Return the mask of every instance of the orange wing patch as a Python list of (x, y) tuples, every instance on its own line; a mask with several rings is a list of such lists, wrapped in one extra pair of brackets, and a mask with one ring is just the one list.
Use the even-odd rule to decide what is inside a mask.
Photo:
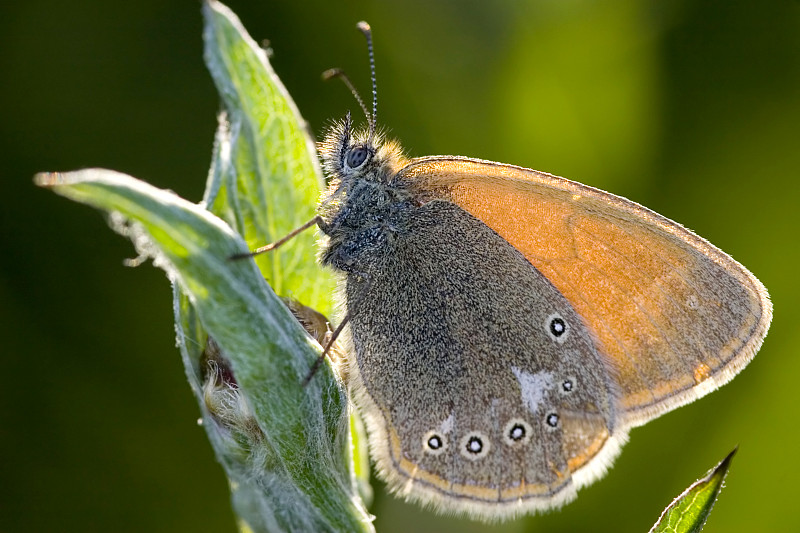
[[(727, 381), (753, 357), (765, 335), (771, 316), (771, 306), (762, 284), (733, 259), (683, 227), (628, 200), (554, 176), (513, 166), (461, 158), (431, 158), (413, 160), (399, 175), (411, 182), (422, 200), (444, 199), (459, 205), (510, 242), (566, 296), (594, 334), (599, 351), (604, 354), (620, 388), (620, 406), (630, 424), (640, 424), (672, 408), (695, 399)], [(716, 377), (706, 385), (698, 388), (709, 377)]]

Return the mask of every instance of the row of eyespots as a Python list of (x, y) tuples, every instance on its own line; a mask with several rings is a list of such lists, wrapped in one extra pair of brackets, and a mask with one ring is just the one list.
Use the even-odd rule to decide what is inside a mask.
[[(470, 460), (476, 460), (486, 456), (491, 448), (491, 441), (484, 433), (473, 431), (462, 438), (460, 442), (460, 454)], [(505, 444), (512, 446), (524, 445), (529, 441), (532, 434), (532, 428), (527, 422), (521, 419), (513, 419), (505, 425), (503, 436)], [(446, 438), (437, 432), (431, 431), (426, 434), (423, 439), (423, 448), (432, 455), (439, 455), (445, 451), (448, 445)], [(545, 418), (545, 424), (551, 429), (556, 429), (559, 424), (559, 416), (555, 413), (548, 413)]]

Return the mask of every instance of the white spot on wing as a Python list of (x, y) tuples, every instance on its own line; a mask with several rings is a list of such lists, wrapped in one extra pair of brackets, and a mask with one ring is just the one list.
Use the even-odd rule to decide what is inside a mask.
[(512, 367), (512, 371), (516, 377), (520, 386), (522, 402), (531, 413), (536, 413), (545, 395), (546, 390), (552, 388), (554, 383), (553, 374), (543, 370), (533, 374), (520, 370), (516, 367)]
[(440, 431), (444, 434), (448, 434), (452, 430), (454, 422), (454, 417), (452, 411), (446, 420), (444, 420), (440, 426)]

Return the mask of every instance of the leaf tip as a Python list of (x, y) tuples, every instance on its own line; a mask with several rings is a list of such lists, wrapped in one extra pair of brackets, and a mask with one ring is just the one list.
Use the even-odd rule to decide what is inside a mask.
[(724, 479), (730, 466), (732, 459), (738, 451), (738, 445), (736, 445), (732, 451), (714, 468), (710, 471), (704, 479), (705, 481), (709, 481), (717, 477), (721, 477)]
[(48, 188), (63, 184), (64, 182), (63, 175), (58, 172), (41, 172), (34, 175), (33, 180), (34, 184), (40, 187)]
[(650, 531), (650, 533), (668, 532), (673, 533), (694, 533), (702, 530), (723, 486), (732, 459), (738, 450), (738, 444), (718, 465), (713, 468), (702, 478), (693, 483), (682, 493), (664, 510), (656, 523)]
[(738, 450), (739, 445), (737, 444), (733, 449), (721, 462), (717, 467), (716, 470), (723, 468), (727, 469), (732, 459), (736, 454)]

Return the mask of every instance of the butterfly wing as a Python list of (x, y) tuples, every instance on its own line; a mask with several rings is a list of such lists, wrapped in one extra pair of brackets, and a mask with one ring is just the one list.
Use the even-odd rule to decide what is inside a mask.
[(574, 497), (576, 489), (601, 475), (625, 439), (625, 430), (617, 430), (616, 388), (586, 326), (564, 296), (512, 246), (479, 220), (447, 201), (434, 201), (392, 213), (392, 234), (371, 249), (362, 248), (353, 262), (359, 273), (347, 275), (346, 292), (354, 357), (349, 368), (350, 386), (370, 430), (370, 446), (381, 473), (393, 489), (446, 509), (483, 517), (499, 517), (556, 506)]
[(569, 301), (590, 330), (620, 389), (618, 410), (622, 424), (636, 426), (700, 397), (727, 382), (753, 358), (766, 334), (771, 318), (771, 305), (765, 288), (748, 270), (721, 251), (682, 226), (631, 201), (556, 176), (509, 165), (458, 157), (434, 157), (412, 160), (396, 177), (408, 182), (420, 200), (445, 199), (471, 213), (519, 250)]

